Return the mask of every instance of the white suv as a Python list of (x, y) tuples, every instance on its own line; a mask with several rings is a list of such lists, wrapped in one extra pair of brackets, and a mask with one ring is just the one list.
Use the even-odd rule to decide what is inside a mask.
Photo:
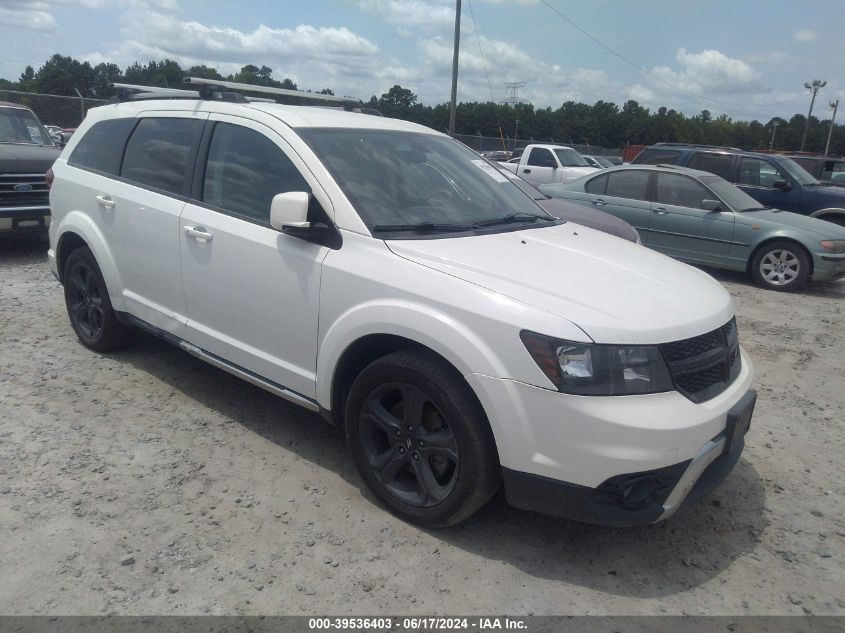
[(83, 344), (100, 353), (124, 345), (131, 327), (149, 331), (214, 365), (320, 414), (343, 429), (363, 481), (393, 513), (429, 527), (456, 524), (482, 507), (503, 481), (507, 500), (515, 506), (593, 523), (624, 526), (656, 522), (671, 515), (684, 501), (718, 485), (740, 457), (754, 404), (751, 363), (738, 345), (733, 303), (726, 290), (704, 273), (622, 239), (553, 218), (489, 163), (455, 140), (419, 125), (339, 109), (196, 99), (157, 99), (117, 103), (92, 109), (53, 167), (49, 263), (63, 286), (71, 324)]

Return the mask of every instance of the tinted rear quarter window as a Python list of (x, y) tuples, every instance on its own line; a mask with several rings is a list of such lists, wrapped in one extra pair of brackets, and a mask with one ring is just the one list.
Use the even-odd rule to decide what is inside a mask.
[(731, 170), (733, 159), (732, 155), (711, 153), (705, 152), (696, 152), (692, 156), (687, 167), (716, 174), (726, 180), (731, 180)]
[(608, 178), (607, 174), (590, 179), (585, 185), (585, 192), (593, 194), (602, 195), (605, 193)]
[(92, 170), (109, 175), (118, 175), (120, 168), (120, 163), (126, 139), (137, 119), (131, 118), (104, 120), (94, 124), (80, 140), (69, 157), (68, 162), (72, 165)]
[(203, 122), (195, 119), (150, 117), (141, 119), (128, 141), (121, 171), (122, 177), (137, 184), (175, 194), (183, 194), (191, 149), (200, 130)]
[(613, 172), (608, 175), (608, 182), (606, 191), (606, 195), (623, 198), (639, 200), (646, 200), (647, 189), (650, 172), (637, 170)]
[(679, 164), (681, 153), (675, 150), (651, 149), (646, 148), (635, 157), (632, 163), (643, 164)]

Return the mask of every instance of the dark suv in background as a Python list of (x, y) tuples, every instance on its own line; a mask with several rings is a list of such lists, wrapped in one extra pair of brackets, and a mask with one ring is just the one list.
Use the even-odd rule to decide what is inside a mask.
[(845, 188), (824, 185), (793, 160), (785, 156), (750, 152), (735, 148), (701, 145), (691, 145), (668, 143), (659, 143), (644, 149), (632, 160), (633, 164), (657, 164), (678, 165), (713, 173), (734, 184), (763, 205), (823, 219), (845, 226)]

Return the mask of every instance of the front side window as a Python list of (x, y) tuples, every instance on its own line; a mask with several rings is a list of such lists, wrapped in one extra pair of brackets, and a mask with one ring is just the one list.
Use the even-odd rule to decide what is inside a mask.
[(529, 166), (552, 167), (556, 167), (557, 164), (550, 150), (543, 148), (535, 148), (531, 150), (527, 163)]
[(183, 194), (190, 153), (197, 133), (201, 128), (203, 121), (185, 118), (165, 118), (149, 117), (140, 120), (128, 142), (120, 176), (134, 183), (176, 194)]
[(739, 184), (752, 186), (773, 187), (773, 183), (777, 180), (781, 180), (785, 177), (770, 162), (760, 159), (742, 156), (740, 166)]
[(729, 180), (731, 176), (731, 169), (733, 158), (731, 155), (711, 153), (707, 152), (695, 152), (692, 156), (688, 165), (689, 168), (709, 172), (717, 175), (724, 179)]
[(657, 177), (657, 183), (656, 202), (663, 204), (698, 209), (702, 209), (701, 202), (706, 199), (711, 199), (715, 198), (705, 187), (690, 177), (677, 174), (658, 172)]
[(623, 198), (639, 200), (646, 200), (647, 189), (650, 172), (638, 170), (626, 170), (612, 173), (608, 175), (608, 182), (606, 191), (606, 195)]
[(271, 203), (274, 196), (280, 193), (303, 191), (310, 193), (311, 189), (297, 168), (279, 147), (263, 134), (251, 129), (227, 123), (216, 123), (209, 149), (203, 184), (203, 201), (231, 213), (251, 219), (269, 223)]
[[(545, 220), (544, 225), (551, 219), (534, 201), (495, 168), (461, 143), (447, 137), (424, 133), (370, 129), (322, 128), (301, 128), (296, 131), (327, 169), (368, 227), (385, 232), (384, 226), (429, 223), (471, 225), (481, 221), (499, 219), (514, 213), (527, 219), (516, 218), (519, 222)], [(400, 237), (419, 238), (414, 234), (405, 232)]]
[(78, 143), (67, 161), (72, 165), (89, 169), (111, 175), (118, 175), (120, 167), (120, 162), (126, 138), (135, 122), (135, 118), (121, 118), (101, 121), (93, 125)]

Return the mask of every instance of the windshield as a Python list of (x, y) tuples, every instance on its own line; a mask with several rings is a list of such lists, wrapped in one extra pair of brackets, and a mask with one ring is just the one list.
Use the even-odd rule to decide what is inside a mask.
[(535, 200), (541, 200), (549, 198), (523, 179), (509, 170), (505, 169), (500, 169), (500, 171), (525, 193)]
[(794, 161), (788, 158), (778, 157), (776, 160), (777, 165), (791, 177), (801, 185), (820, 185), (820, 182), (808, 172)]
[(702, 183), (709, 187), (720, 199), (731, 207), (734, 211), (739, 212), (755, 209), (762, 209), (761, 203), (735, 186), (718, 176), (702, 176), (700, 179)]
[(588, 162), (575, 150), (567, 148), (557, 148), (553, 150), (562, 166), (566, 167), (577, 166), (590, 166)]
[[(551, 217), (497, 169), (461, 143), (447, 137), (421, 133), (383, 130), (306, 128), (297, 131), (329, 171), (369, 228), (408, 227), (424, 223), (460, 225), (475, 225), (480, 222), (517, 214), (518, 220), (528, 222)], [(415, 236), (402, 233), (407, 239)]]
[(32, 112), (25, 108), (11, 107), (0, 107), (0, 143), (8, 143), (42, 145), (53, 145), (46, 131)]

